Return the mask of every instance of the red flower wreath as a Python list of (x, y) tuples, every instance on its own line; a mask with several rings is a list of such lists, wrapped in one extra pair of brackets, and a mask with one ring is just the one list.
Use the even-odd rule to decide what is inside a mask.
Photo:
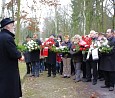
[(80, 49), (81, 51), (85, 51), (90, 48), (91, 42), (92, 44), (92, 39), (90, 37), (86, 36), (82, 36), (82, 41), (79, 42)]

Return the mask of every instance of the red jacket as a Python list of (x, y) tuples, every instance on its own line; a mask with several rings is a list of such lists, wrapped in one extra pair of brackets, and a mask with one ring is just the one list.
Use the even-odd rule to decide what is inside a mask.
[(60, 54), (57, 53), (56, 56), (56, 61), (59, 63), (61, 63), (62, 59)]

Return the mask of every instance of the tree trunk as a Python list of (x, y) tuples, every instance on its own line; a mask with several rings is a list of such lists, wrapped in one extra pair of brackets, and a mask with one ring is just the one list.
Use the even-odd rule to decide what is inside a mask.
[(17, 4), (18, 8), (17, 17), (17, 22), (16, 35), (16, 43), (19, 44), (20, 36), (19, 32), (20, 34), (20, 1), (22, 0), (18, 0)]

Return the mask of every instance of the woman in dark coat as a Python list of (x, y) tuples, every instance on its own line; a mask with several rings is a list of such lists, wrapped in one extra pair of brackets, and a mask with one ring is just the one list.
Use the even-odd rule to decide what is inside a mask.
[[(54, 52), (49, 49), (48, 50), (48, 57), (46, 58), (46, 62), (48, 66), (48, 77), (51, 77), (51, 70), (54, 78), (56, 75), (56, 52)], [(49, 38), (52, 38), (54, 40), (56, 48), (57, 47), (59, 47), (59, 43), (55, 40), (55, 35), (53, 34), (51, 34)]]
[(75, 70), (75, 82), (79, 82), (81, 79), (81, 65), (83, 60), (82, 51), (78, 50), (76, 51), (73, 49), (77, 47), (75, 46), (78, 45), (81, 40), (81, 36), (79, 35), (75, 35), (74, 38), (73, 43), (71, 47), (72, 55), (72, 59)]
[(21, 57), (21, 53), (18, 51), (17, 50), (16, 45), (14, 41), (14, 36), (15, 36), (13, 32), (12, 32), (14, 27), (13, 24), (15, 22), (10, 20), (12, 19), (6, 18), (1, 21), (1, 27), (2, 29), (0, 33), (0, 98), (18, 98), (22, 96), (21, 87), (20, 78), (18, 66), (18, 59), (22, 58)]

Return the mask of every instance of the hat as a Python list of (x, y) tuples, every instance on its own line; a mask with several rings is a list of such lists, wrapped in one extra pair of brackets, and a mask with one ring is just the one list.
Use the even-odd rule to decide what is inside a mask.
[(0, 22), (1, 26), (0, 28), (2, 28), (7, 25), (11, 23), (14, 23), (14, 20), (11, 20), (10, 18), (6, 18), (4, 19)]

